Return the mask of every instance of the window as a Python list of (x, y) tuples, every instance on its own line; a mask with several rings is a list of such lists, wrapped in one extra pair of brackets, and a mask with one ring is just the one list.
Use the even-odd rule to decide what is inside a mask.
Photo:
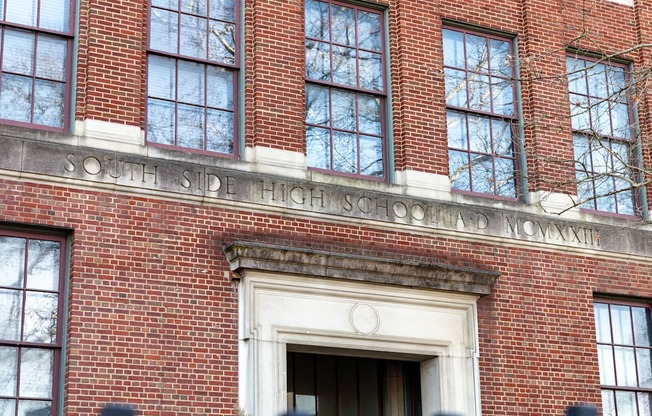
[(384, 65), (383, 14), (378, 11), (326, 1), (305, 0), (306, 116), (306, 149), (308, 166), (313, 169), (372, 178), (384, 178), (387, 167), (384, 161), (385, 149), (385, 124), (384, 115), (386, 92)]
[(28, 235), (0, 232), (0, 414), (5, 416), (58, 414), (57, 410), (58, 382), (61, 358), (63, 316), (62, 312), (64, 276), (65, 238)]
[(71, 62), (73, 31), (73, 9), (71, 0), (8, 0), (0, 3), (0, 25), (1, 67), (0, 90), (0, 121), (7, 124), (36, 127), (47, 130), (62, 131), (67, 130), (70, 107), (70, 95)]
[(454, 28), (443, 28), (444, 68), (449, 158), (449, 173), (453, 189), (476, 193), (490, 194), (500, 197), (513, 199), (517, 197), (515, 142), (515, 131), (518, 121), (515, 96), (514, 52), (511, 40)]
[(588, 59), (568, 56), (567, 60), (568, 84), (571, 120), (575, 153), (575, 164), (578, 198), (582, 208), (627, 215), (634, 215), (636, 206), (633, 191), (630, 185), (632, 174), (630, 167), (632, 132), (631, 114), (627, 97), (628, 74), (625, 66), (613, 64), (599, 63)]
[(237, 130), (236, 126), (238, 49), (238, 9), (235, 0), (151, 0), (150, 7), (147, 94), (147, 143), (201, 152), (212, 152), (235, 155)]
[(596, 332), (602, 390), (603, 414), (607, 416), (625, 415), (630, 416), (648, 416), (652, 414), (652, 321), (650, 305), (641, 305), (616, 302), (597, 301), (595, 305)]

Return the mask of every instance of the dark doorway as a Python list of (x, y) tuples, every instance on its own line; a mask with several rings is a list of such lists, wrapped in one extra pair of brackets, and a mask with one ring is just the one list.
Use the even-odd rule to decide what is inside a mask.
[(413, 362), (308, 353), (288, 352), (287, 360), (288, 410), (319, 416), (421, 416), (420, 375), (420, 367), (418, 362)]

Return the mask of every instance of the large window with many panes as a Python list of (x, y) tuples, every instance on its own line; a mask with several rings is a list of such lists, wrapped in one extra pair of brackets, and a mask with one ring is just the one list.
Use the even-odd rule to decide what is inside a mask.
[(618, 301), (599, 301), (594, 304), (595, 314), (597, 343), (602, 391), (603, 415), (608, 416), (648, 416), (652, 414), (652, 313), (651, 305)]
[(199, 152), (207, 152), (234, 155), (237, 150), (237, 75), (239, 59), (238, 46), (239, 0), (151, 0), (149, 11), (149, 31), (147, 71), (147, 122), (146, 137), (148, 144)]
[(518, 191), (516, 150), (515, 141), (518, 119), (516, 98), (513, 41), (509, 39), (459, 28), (448, 27), (443, 29), (443, 46), (449, 164), (449, 172), (452, 188), (459, 191), (484, 194), (511, 199), (516, 198)]
[(306, 0), (305, 5), (306, 124), (306, 155), (309, 168), (348, 175), (382, 179), (386, 174), (386, 131), (384, 115), (386, 95), (384, 37), (383, 33), (384, 17), (382, 11), (330, 1)]
[(0, 0), (0, 62), (1, 66), (0, 89), (0, 123), (18, 125), (56, 131), (65, 131), (69, 123), (72, 43), (74, 32), (74, 2), (70, 0)]
[(57, 406), (62, 343), (64, 270), (65, 264), (65, 238), (0, 231), (0, 415), (6, 416), (58, 414)]
[(636, 214), (635, 193), (631, 185), (633, 176), (632, 165), (635, 161), (631, 153), (633, 139), (632, 116), (628, 98), (628, 71), (625, 65), (597, 61), (578, 56), (567, 56), (567, 62), (569, 99), (575, 156), (575, 164), (578, 198), (581, 207), (586, 209), (628, 215)]

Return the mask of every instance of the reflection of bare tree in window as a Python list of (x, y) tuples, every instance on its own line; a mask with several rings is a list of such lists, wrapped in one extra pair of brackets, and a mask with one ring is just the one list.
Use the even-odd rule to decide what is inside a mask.
[[(52, 390), (55, 349), (38, 347), (42, 344), (51, 344), (56, 347), (57, 339), (59, 275), (61, 267), (61, 242), (8, 236), (1, 236), (0, 241), (0, 308), (4, 322), (0, 323), (1, 339), (19, 345), (0, 347), (0, 396), (9, 397), (30, 397), (32, 400), (0, 399), (0, 410), (9, 411), (17, 406), (20, 414), (38, 414), (50, 411), (52, 404)], [(45, 400), (33, 400), (39, 397)], [(7, 328), (13, 328), (8, 333)]]
[[(164, 57), (152, 53), (148, 58), (148, 78), (147, 139), (151, 142), (222, 153), (234, 153), (235, 126), (233, 88), (235, 81), (234, 71), (220, 64), (235, 64), (236, 44), (235, 5), (232, 1), (210, 2), (208, 9), (205, 1), (183, 0), (178, 9), (166, 10), (153, 7), (150, 41), (150, 49), (171, 53), (181, 58)], [(176, 43), (177, 33), (180, 39)], [(156, 36), (160, 31), (161, 37)]]
[(453, 188), (469, 191), (493, 194), (512, 198), (516, 197), (515, 162), (513, 126), (515, 120), (514, 86), (510, 45), (508, 41), (455, 29), (445, 29), (443, 33), (444, 41), (444, 69), (448, 126), (449, 174)]
[[(382, 65), (382, 43), (380, 37), (381, 18), (379, 14), (353, 7), (343, 6), (321, 1), (307, 0), (305, 6), (306, 39), (305, 44), (306, 79), (315, 83), (306, 85), (306, 142), (308, 163), (310, 167), (368, 176), (382, 176), (384, 172), (383, 158), (384, 148), (382, 119), (383, 103), (382, 96), (373, 96), (373, 92), (385, 92)], [(358, 90), (370, 91), (368, 95)]]

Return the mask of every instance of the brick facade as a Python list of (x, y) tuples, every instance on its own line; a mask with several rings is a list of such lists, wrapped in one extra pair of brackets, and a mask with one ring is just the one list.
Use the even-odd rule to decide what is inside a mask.
[[(490, 271), (500, 274), (490, 294), (477, 300), (480, 402), (483, 416), (561, 415), (566, 405), (601, 402), (593, 304), (594, 296), (617, 296), (649, 303), (652, 298), (652, 236), (640, 222), (598, 215), (581, 214), (572, 221), (588, 226), (615, 225), (625, 235), (636, 233), (639, 250), (631, 255), (602, 246), (583, 246), (561, 237), (554, 241), (475, 234), (456, 221), (458, 230), (401, 225), (372, 217), (353, 219), (303, 208), (266, 204), (255, 193), (248, 202), (212, 195), (186, 195), (95, 176), (89, 158), (85, 179), (74, 177), (63, 159), (56, 174), (39, 174), (9, 163), (13, 153), (4, 157), (0, 177), (0, 226), (25, 232), (64, 233), (69, 237), (66, 332), (62, 415), (92, 415), (108, 402), (131, 403), (144, 415), (225, 415), (238, 414), (238, 288), (222, 249), (237, 241), (253, 241), (273, 245)], [(585, 30), (588, 37), (570, 46), (609, 53), (647, 42), (652, 35), (648, 22), (652, 6), (638, 0), (633, 7), (600, 0), (580, 2), (532, 0), (433, 1), (391, 0), (364, 3), (387, 10), (394, 171), (411, 171), (447, 176), (448, 164), (441, 32), (443, 23), (457, 23), (516, 37), (523, 82), (521, 92), (529, 190), (574, 194), (573, 172), (547, 160), (555, 157), (572, 158), (573, 148), (568, 110), (564, 60), (569, 41)], [(153, 150), (142, 143), (101, 145), (78, 132), (48, 133), (21, 127), (0, 127), (2, 136), (28, 142), (58, 143), (92, 152), (94, 146), (128, 157), (148, 157), (158, 168), (157, 187), (163, 180), (165, 161), (197, 164), (214, 170), (227, 169), (276, 177), (247, 158), (246, 152), (262, 148), (305, 154), (305, 101), (303, 1), (245, 0), (240, 11), (243, 24), (242, 120), (245, 153), (238, 160), (171, 150)], [(78, 124), (94, 120), (143, 130), (145, 126), (148, 4), (147, 0), (80, 0), (78, 16), (74, 117)], [(359, 192), (379, 192), (389, 196), (404, 195), (402, 185), (320, 175), (306, 178), (316, 189), (324, 182)], [(523, 201), (501, 203), (480, 196), (457, 200), (451, 201), (472, 209), (474, 205), (511, 213), (526, 211), (550, 221), (566, 221), (565, 217), (532, 211)], [(649, 135), (651, 98), (644, 90), (636, 102), (641, 132)], [(637, 69), (650, 65), (650, 48), (628, 52), (625, 56)], [(652, 160), (652, 149), (644, 139), (643, 160)], [(184, 174), (190, 187), (197, 185), (194, 174)], [(569, 177), (565, 186), (550, 187), (562, 177)], [(75, 159), (77, 171), (84, 165)]]

